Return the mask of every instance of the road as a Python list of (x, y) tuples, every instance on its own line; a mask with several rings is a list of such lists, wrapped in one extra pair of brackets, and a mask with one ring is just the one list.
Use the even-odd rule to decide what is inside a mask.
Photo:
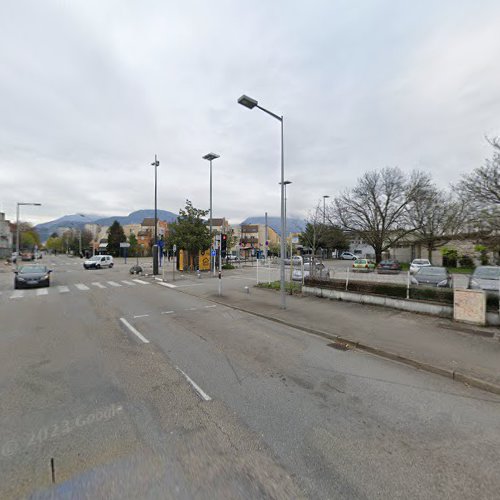
[[(120, 262), (112, 269), (83, 271), (80, 260), (59, 257), (46, 259), (54, 271), (51, 289), (12, 291), (12, 275), (0, 272), (0, 477), (0, 497), (70, 498), (72, 494), (84, 492), (90, 498), (302, 498), (497, 498), (500, 482), (497, 467), (500, 460), (500, 398), (357, 351), (341, 351), (331, 348), (324, 339), (214, 303), (209, 296), (217, 294), (217, 279), (189, 277), (165, 284), (147, 277), (132, 278)], [(226, 292), (256, 282), (250, 269), (225, 274), (223, 287)]]

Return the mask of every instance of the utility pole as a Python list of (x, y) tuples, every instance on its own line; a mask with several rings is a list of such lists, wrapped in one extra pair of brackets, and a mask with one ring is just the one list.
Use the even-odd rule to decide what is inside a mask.
[(157, 155), (155, 153), (155, 161), (151, 165), (155, 167), (155, 180), (154, 187), (155, 191), (154, 196), (154, 243), (152, 248), (153, 258), (153, 275), (158, 275), (158, 248), (157, 227), (158, 223), (157, 216), (157, 169), (160, 163), (157, 159)]

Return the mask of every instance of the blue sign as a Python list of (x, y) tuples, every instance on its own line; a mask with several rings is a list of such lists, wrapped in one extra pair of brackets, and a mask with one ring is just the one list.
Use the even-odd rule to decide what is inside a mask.
[(211, 251), (211, 256), (216, 256), (216, 251), (214, 250)]

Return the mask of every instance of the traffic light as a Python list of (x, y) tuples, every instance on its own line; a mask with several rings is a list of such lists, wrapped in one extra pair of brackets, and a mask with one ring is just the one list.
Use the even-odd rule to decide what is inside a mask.
[(227, 234), (222, 234), (221, 237), (221, 257), (225, 258), (226, 257), (227, 249)]

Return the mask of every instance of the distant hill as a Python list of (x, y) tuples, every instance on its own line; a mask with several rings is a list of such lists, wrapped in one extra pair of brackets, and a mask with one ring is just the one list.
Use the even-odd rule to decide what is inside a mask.
[[(43, 243), (50, 237), (50, 235), (61, 227), (72, 227), (82, 229), (85, 224), (94, 223), (104, 226), (110, 226), (116, 219), (121, 225), (132, 224), (137, 224), (142, 222), (144, 218), (154, 217), (154, 209), (145, 209), (132, 212), (126, 216), (119, 216), (105, 217), (101, 215), (88, 215), (78, 214), (66, 215), (52, 221), (36, 225), (35, 228), (38, 232)], [(178, 216), (170, 211), (157, 210), (158, 219), (172, 222), (176, 220)]]
[[(294, 233), (299, 233), (304, 231), (305, 227), (305, 221), (301, 219), (287, 217), (287, 225), (286, 230), (287, 234)], [(277, 234), (281, 236), (281, 217), (268, 217), (268, 226), (272, 228)], [(265, 224), (265, 217), (260, 216), (258, 217), (249, 217), (240, 224)]]
[[(132, 224), (138, 224), (142, 222), (144, 218), (154, 218), (154, 209), (146, 209), (133, 212), (126, 216), (118, 216), (108, 217), (97, 219), (93, 222), (102, 226), (110, 226), (116, 219), (121, 225)], [(173, 213), (169, 211), (162, 210), (158, 210), (157, 213), (158, 219), (169, 222), (173, 222), (177, 220), (178, 215)]]

